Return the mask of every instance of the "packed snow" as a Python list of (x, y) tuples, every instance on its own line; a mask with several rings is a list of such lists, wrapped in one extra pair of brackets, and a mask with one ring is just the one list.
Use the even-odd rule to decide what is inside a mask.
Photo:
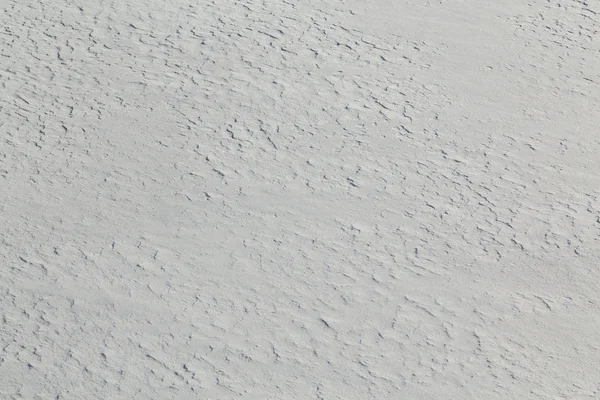
[(0, 0), (0, 399), (503, 399), (600, 399), (600, 3), (588, 0), (129, 0)]

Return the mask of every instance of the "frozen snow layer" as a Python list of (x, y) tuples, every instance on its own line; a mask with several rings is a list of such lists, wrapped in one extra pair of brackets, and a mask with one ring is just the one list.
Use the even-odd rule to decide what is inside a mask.
[(4, 0), (0, 9), (0, 398), (47, 399), (587, 399), (600, 398), (600, 256), (600, 8), (597, 3), (573, 0), (476, 2), (471, 0), (282, 1), (100, 0)]

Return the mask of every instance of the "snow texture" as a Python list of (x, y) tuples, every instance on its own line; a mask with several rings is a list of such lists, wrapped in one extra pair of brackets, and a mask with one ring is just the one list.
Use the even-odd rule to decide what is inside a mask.
[(0, 399), (599, 399), (600, 389), (600, 5), (592, 0), (213, 0), (0, 0)]

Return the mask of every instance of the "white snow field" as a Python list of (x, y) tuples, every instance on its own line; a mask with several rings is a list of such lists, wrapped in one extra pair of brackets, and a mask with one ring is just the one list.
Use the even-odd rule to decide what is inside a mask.
[(600, 399), (600, 3), (594, 0), (0, 0), (0, 399), (379, 399)]

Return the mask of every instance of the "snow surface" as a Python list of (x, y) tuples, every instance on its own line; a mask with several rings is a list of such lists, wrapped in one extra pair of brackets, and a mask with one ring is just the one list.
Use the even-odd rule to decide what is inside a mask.
[(0, 399), (600, 399), (600, 4), (592, 0), (243, 0), (0, 0)]

